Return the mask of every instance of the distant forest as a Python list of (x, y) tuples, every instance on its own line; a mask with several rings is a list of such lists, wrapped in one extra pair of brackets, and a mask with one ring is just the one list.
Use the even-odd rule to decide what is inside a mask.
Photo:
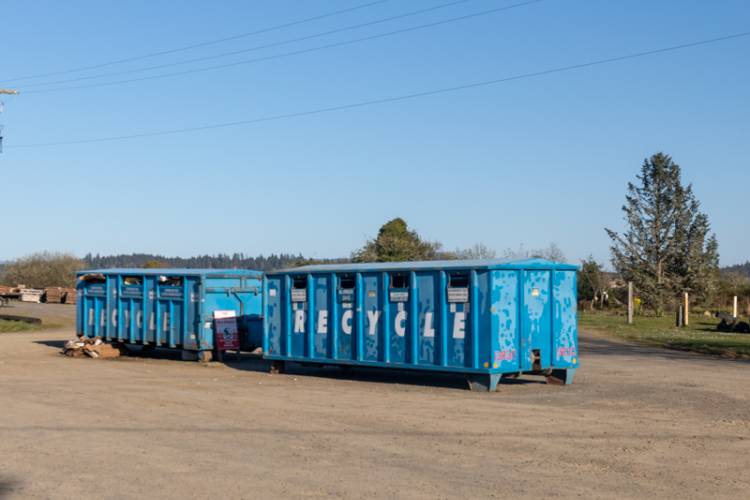
[(211, 255), (203, 255), (185, 258), (181, 257), (167, 257), (160, 255), (140, 253), (136, 254), (104, 255), (87, 254), (83, 259), (84, 267), (91, 269), (104, 268), (116, 268), (125, 267), (129, 268), (158, 267), (197, 268), (236, 268), (269, 271), (276, 270), (313, 263), (334, 262), (344, 262), (345, 259), (312, 260), (299, 255), (284, 254), (252, 257), (240, 253)]
[(721, 271), (728, 274), (734, 274), (750, 278), (750, 261), (743, 264), (739, 264), (722, 268)]

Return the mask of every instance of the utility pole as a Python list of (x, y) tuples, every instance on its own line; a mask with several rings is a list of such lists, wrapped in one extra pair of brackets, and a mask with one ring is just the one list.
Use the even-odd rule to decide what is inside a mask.
[(628, 309), (627, 324), (633, 324), (634, 306), (633, 286), (633, 282), (631, 280), (628, 284)]
[[(17, 90), (0, 88), (0, 95), (18, 95), (19, 93)], [(0, 123), (0, 153), (2, 153), (2, 143), (3, 137), (2, 133), (3, 129), (3, 127)], [(3, 104), (1, 100), (0, 102), (0, 113), (2, 113), (4, 105)]]

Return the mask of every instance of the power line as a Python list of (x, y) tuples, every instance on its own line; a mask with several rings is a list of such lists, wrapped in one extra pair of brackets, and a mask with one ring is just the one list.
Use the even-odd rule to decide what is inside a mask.
[(12, 82), (23, 80), (40, 78), (89, 70), (161, 56), (203, 47), (274, 31), (339, 15), (384, 3), (391, 0), (377, 0), (363, 4), (315, 16), (299, 20), (281, 24), (262, 29), (198, 43), (172, 49), (136, 56), (85, 66), (41, 74), (32, 75), (4, 80), (3, 83)]
[(12, 148), (33, 148), (115, 141), (169, 135), (245, 125), (295, 118), (401, 101), (481, 87), (580, 69), (658, 54), (750, 36), (750, 31), (639, 52), (544, 70), (466, 84), (401, 95), (298, 112), (274, 115), (245, 120), (185, 128), (116, 136), (69, 141), (16, 145), (7, 147)]
[(523, 2), (438, 21), (354, 39), (331, 43), (315, 47), (255, 58), (187, 70), (113, 81), (83, 85), (24, 91), (24, 94), (44, 93), (109, 86), (184, 75), (232, 67), (259, 62), (289, 57), (358, 43), (437, 26), (481, 16), (487, 15), (545, 1), (546, 0), (528, 0)]
[[(54, 81), (30, 84), (23, 88), (27, 88), (60, 84), (136, 73), (217, 59), (246, 53), (290, 44), (371, 26), (430, 12), (475, 0), (455, 0), (450, 2), (401, 14), (339, 28), (304, 36), (259, 45), (247, 48), (178, 61), (165, 63), (127, 70)], [(521, 5), (540, 2), (545, 0), (529, 0)], [(493, 12), (497, 10), (506, 10), (507, 6), (499, 9), (492, 9)]]

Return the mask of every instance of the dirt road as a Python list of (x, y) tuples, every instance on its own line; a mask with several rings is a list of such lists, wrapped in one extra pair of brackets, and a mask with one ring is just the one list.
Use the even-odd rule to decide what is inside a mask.
[(747, 498), (750, 491), (750, 364), (627, 345), (589, 336), (582, 339), (582, 366), (572, 387), (556, 387), (533, 382), (504, 385), (496, 394), (466, 392), (460, 378), (363, 372), (299, 370), (288, 375), (268, 375), (255, 360), (207, 366), (165, 358), (132, 357), (115, 360), (70, 359), (57, 354), (62, 341), (73, 334), (68, 330), (0, 335), (0, 498), (117, 498), (150, 497), (168, 498), (387, 497), (414, 498), (487, 497), (542, 498), (553, 497), (616, 498)]

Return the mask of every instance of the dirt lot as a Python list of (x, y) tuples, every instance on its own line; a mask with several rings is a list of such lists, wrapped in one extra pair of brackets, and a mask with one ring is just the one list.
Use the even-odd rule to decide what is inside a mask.
[[(573, 387), (555, 387), (533, 382), (504, 385), (494, 394), (466, 392), (460, 378), (353, 371), (299, 369), (288, 375), (264, 374), (262, 362), (249, 360), (203, 366), (166, 357), (131, 357), (114, 360), (70, 359), (58, 354), (62, 341), (72, 336), (72, 327), (46, 331), (0, 334), (0, 497), (27, 498), (230, 497), (370, 497), (439, 498), (458, 497), (747, 498), (750, 487), (750, 363), (635, 346), (584, 335), (580, 369)], [(63, 319), (73, 309), (39, 307)]]

